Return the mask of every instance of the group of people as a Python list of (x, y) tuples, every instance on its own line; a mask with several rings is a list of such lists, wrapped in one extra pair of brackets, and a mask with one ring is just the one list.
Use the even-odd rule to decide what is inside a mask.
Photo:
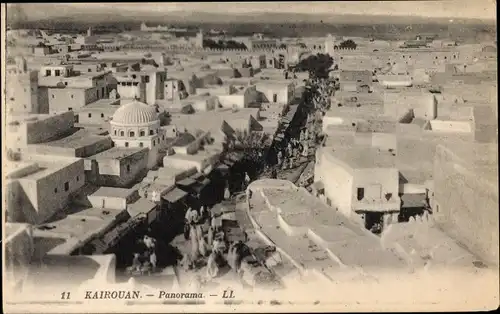
[[(222, 265), (228, 264), (233, 270), (238, 271), (241, 260), (241, 252), (244, 245), (241, 241), (234, 243), (228, 243), (224, 229), (222, 227), (222, 220), (217, 218), (215, 213), (205, 206), (201, 206), (199, 210), (188, 208), (185, 217), (184, 237), (191, 242), (191, 249), (189, 253), (185, 253), (180, 263), (183, 268), (187, 271), (198, 267), (202, 263), (206, 262), (206, 279), (209, 280), (217, 276), (219, 269)], [(245, 183), (247, 186), (250, 182), (250, 177), (245, 172)], [(228, 189), (226, 188), (225, 199), (232, 197)]]
[(296, 165), (297, 161), (301, 159), (301, 157), (309, 157), (310, 143), (315, 141), (316, 137), (316, 133), (314, 131), (310, 131), (310, 124), (313, 118), (308, 114), (306, 126), (300, 130), (298, 139), (295, 137), (291, 138), (285, 146), (281, 148), (279, 148), (276, 156), (277, 158), (277, 166), (284, 170), (294, 168)]
[(127, 270), (132, 273), (136, 272), (141, 273), (150, 272), (154, 272), (157, 267), (156, 240), (156, 239), (147, 235), (143, 235), (145, 236), (139, 240), (139, 244), (145, 248), (143, 254), (137, 253), (137, 252), (133, 254), (133, 259), (132, 264)]

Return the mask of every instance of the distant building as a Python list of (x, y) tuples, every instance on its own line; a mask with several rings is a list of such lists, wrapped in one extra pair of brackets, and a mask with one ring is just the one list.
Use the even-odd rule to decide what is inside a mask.
[(295, 85), (291, 82), (260, 82), (256, 84), (256, 90), (261, 93), (263, 97), (261, 100), (262, 102), (277, 103), (288, 104), (295, 99)]
[(112, 90), (116, 88), (116, 81), (112, 78), (111, 71), (106, 71), (83, 73), (76, 72), (72, 65), (54, 65), (50, 66), (42, 66), (38, 77), (39, 83), (39, 99), (41, 107), (48, 107), (48, 112), (62, 112), (79, 108), (103, 98), (107, 98)]
[(341, 91), (350, 91), (365, 92), (367, 93), (371, 91), (372, 81), (372, 73), (369, 71), (341, 71), (339, 79), (340, 87)]
[(148, 66), (144, 66), (139, 71), (119, 72), (115, 73), (115, 77), (117, 82), (117, 91), (120, 98), (131, 99), (137, 98), (142, 102), (153, 105), (159, 100), (164, 99), (165, 95), (165, 83), (167, 79), (166, 71), (161, 69)]
[(50, 47), (42, 43), (40, 43), (37, 45), (32, 47), (32, 51), (34, 55), (39, 56), (44, 56), (48, 55), (52, 53), (52, 51)]

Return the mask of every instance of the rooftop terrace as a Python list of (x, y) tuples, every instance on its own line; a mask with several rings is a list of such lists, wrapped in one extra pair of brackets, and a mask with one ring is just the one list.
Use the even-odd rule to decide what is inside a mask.
[(353, 169), (368, 168), (392, 168), (396, 167), (396, 158), (393, 153), (378, 148), (368, 147), (353, 147), (349, 148), (331, 149), (329, 153), (334, 157), (342, 161), (348, 165)]

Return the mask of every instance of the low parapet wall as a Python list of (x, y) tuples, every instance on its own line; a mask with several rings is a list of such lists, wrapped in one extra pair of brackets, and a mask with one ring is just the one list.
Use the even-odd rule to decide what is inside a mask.
[(172, 46), (159, 44), (145, 45), (128, 45), (107, 46), (106, 49), (138, 49), (143, 50), (158, 49), (162, 49), (167, 52), (186, 53), (254, 53), (261, 53), (265, 54), (274, 53), (290, 53), (295, 51), (300, 53), (305, 52), (309, 52), (316, 53), (323, 52), (323, 49), (315, 48), (299, 48), (295, 49), (277, 48), (266, 48), (244, 49), (218, 49), (206, 48), (187, 46)]

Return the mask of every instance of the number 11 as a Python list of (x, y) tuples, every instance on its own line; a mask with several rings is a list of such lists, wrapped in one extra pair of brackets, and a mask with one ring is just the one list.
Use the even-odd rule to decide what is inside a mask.
[(61, 295), (61, 299), (70, 299), (70, 292), (62, 292)]

